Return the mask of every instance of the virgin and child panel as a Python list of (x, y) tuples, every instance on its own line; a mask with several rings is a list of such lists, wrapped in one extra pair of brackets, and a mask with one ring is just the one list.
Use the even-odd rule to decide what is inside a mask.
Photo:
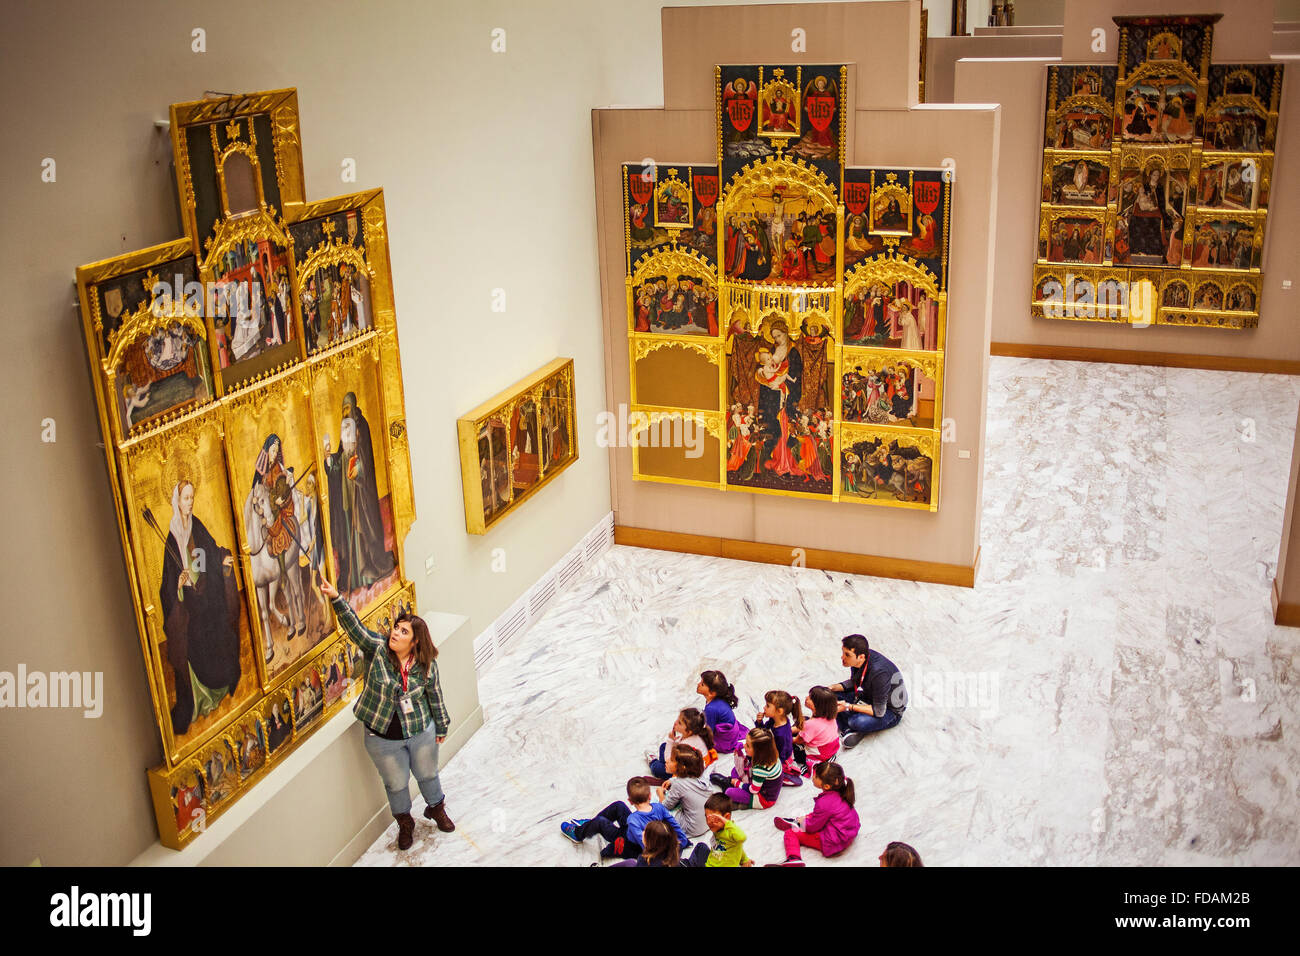
[[(1152, 155), (1139, 167), (1143, 155), (1123, 156), (1117, 190), (1117, 213), (1114, 244), (1114, 262), (1118, 264), (1179, 266), (1183, 259), (1184, 224), (1189, 181), (1190, 155), (1165, 152), (1158, 157)], [(1182, 165), (1169, 164), (1168, 159), (1183, 159)]]
[[(660, 190), (661, 180), (667, 180), (669, 167), (665, 165), (624, 164), (623, 168), (626, 211), (625, 231), (630, 249), (628, 271), (642, 256), (659, 247), (673, 243), (692, 249), (713, 266), (717, 262), (717, 200), (720, 187), (717, 168), (713, 165), (676, 164), (671, 167), (676, 173), (675, 180), (684, 184), (681, 189)], [(690, 209), (683, 208), (687, 201)]]
[(897, 275), (895, 270), (887, 270), (880, 279), (872, 277), (871, 261), (859, 268), (865, 278), (852, 281), (844, 297), (844, 345), (902, 349), (912, 351), (932, 351), (938, 349), (940, 303), (930, 292), (919, 276)]
[(876, 354), (845, 351), (841, 383), (841, 420), (848, 422), (930, 428), (934, 427), (937, 396), (937, 382), (933, 376), (934, 360), (926, 362), (894, 353)]
[(317, 585), (325, 567), (325, 537), (319, 491), (324, 478), (317, 463), (311, 411), (300, 372), (265, 389), (255, 399), (244, 400), (226, 409), (226, 431), (248, 573), (256, 598), (258, 632), (267, 679), (273, 679), (301, 659), (333, 631), (333, 616)]
[(377, 362), (368, 349), (339, 356), (317, 372), (312, 397), (317, 435), (321, 435), (321, 450), (325, 484), (328, 490), (328, 538), (334, 585), (358, 614), (363, 614), (399, 582), (393, 512)]
[(360, 209), (350, 209), (292, 224), (289, 228), (293, 238), (301, 311), (308, 353), (325, 348), (337, 341), (373, 327), (374, 322), (370, 280)]
[(728, 363), (728, 435), (727, 483), (734, 486), (823, 495), (832, 493), (834, 430), (833, 407), (834, 363), (828, 359), (828, 340), (822, 329), (794, 340), (790, 332), (791, 319), (773, 314), (764, 318), (757, 334), (744, 332), (730, 336)]
[(144, 595), (155, 607), (159, 651), (153, 676), (161, 712), (158, 717), (171, 762), (191, 752), (206, 735), (256, 695), (259, 685), (249, 610), (250, 599), (237, 564), (238, 543), (231, 516), (221, 431), (214, 412), (193, 423), (185, 438), (159, 433), (127, 448), (126, 500), (135, 563)]

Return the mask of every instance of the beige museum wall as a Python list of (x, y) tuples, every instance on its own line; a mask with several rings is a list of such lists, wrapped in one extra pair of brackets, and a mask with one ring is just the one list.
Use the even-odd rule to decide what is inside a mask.
[[(1222, 364), (1267, 362), (1300, 371), (1300, 329), (1297, 325), (1297, 288), (1282, 289), (1283, 280), (1300, 281), (1300, 232), (1293, 227), (1300, 219), (1300, 182), (1293, 181), (1300, 149), (1300, 61), (1289, 57), (1282, 98), (1274, 177), (1263, 259), (1265, 280), (1259, 328), (1239, 331), (1154, 326), (1139, 328), (1122, 325), (1031, 318), (1028, 307), (1039, 220), (1043, 111), (1048, 58), (976, 59), (958, 61), (956, 75), (959, 102), (1002, 104), (1000, 162), (992, 340), (995, 345), (1009, 344), (1025, 348), (1084, 348), (1169, 353), (1185, 356), (1228, 357)], [(1261, 11), (1271, 16), (1270, 2), (1205, 3), (1188, 7), (1185, 0), (1155, 0), (1147, 6), (1159, 11), (1219, 8), (1227, 11), (1215, 33), (1214, 62), (1269, 60), (1270, 31), (1242, 29), (1241, 18)], [(1087, 22), (1111, 23), (1110, 16), (1125, 7), (1116, 0), (1087, 15)], [(1108, 38), (1108, 49), (1115, 51), (1114, 36)]]
[[(161, 761), (107, 481), (71, 282), (77, 265), (177, 237), (168, 141), (152, 124), (171, 104), (218, 92), (298, 87), (309, 200), (382, 185), (386, 197), (418, 519), (406, 543), (407, 567), (423, 606), (470, 616), (469, 636), (480, 632), (611, 508), (607, 452), (594, 444), (595, 416), (604, 403), (589, 110), (596, 103), (661, 101), (660, 3), (573, 0), (562, 5), (391, 0), (363, 7), (338, 0), (162, 4), (140, 0), (99, 5), (56, 0), (9, 9), (0, 42), (0, 80), (6, 92), (8, 144), (0, 158), (3, 366), (9, 462), (0, 480), (2, 499), (14, 503), (5, 537), (0, 670), (95, 671), (104, 673), (105, 713), (96, 721), (68, 711), (0, 710), (0, 864), (118, 864), (131, 860), (157, 840), (144, 769)], [(560, 354), (575, 357), (581, 460), (484, 538), (465, 534), (455, 417)], [(459, 741), (479, 718), (470, 637), (457, 636), (443, 648), (442, 673)], [(506, 28), (507, 53), (490, 53), (490, 30)], [(41, 420), (57, 421), (57, 442), (40, 443)], [(507, 312), (490, 312), (492, 289), (506, 289)], [(339, 181), (343, 158), (356, 159), (356, 183)], [(191, 30), (205, 28), (207, 53), (191, 52)], [(45, 156), (57, 160), (57, 182), (39, 179)], [(507, 562), (504, 574), (490, 570), (498, 547)], [(425, 556), (434, 556), (436, 572), (424, 575)], [(310, 830), (311, 812), (290, 823)]]
[[(926, 101), (932, 103), (950, 103), (955, 101), (956, 64), (962, 58), (1055, 57), (1060, 56), (1061, 38), (1058, 34), (937, 37), (931, 38), (928, 45), (926, 69)], [(975, 102), (966, 97), (965, 102)]]
[[(939, 513), (815, 501), (631, 480), (631, 449), (616, 448), (610, 460), (616, 522), (622, 526), (955, 565), (970, 566), (978, 551), (990, 296), (989, 271), (997, 171), (996, 147), (997, 107), (948, 107), (858, 109), (853, 119), (850, 164), (887, 163), (939, 167), (947, 157), (956, 162), (944, 414), (954, 419), (957, 443), (944, 445)], [(593, 117), (609, 408), (629, 401), (620, 163), (650, 156), (660, 163), (716, 160), (714, 112), (711, 100), (706, 108), (673, 110), (623, 108), (594, 110)], [(901, 69), (891, 60), (858, 59), (854, 54), (870, 36), (876, 46), (891, 47), (889, 29), (905, 33), (911, 27), (884, 4), (865, 4), (853, 26), (834, 34), (835, 44), (809, 52), (807, 62), (858, 61), (850, 85), (867, 96), (893, 98), (897, 83), (876, 71)], [(730, 44), (713, 60), (703, 38), (712, 35), (699, 24), (715, 11), (665, 11), (665, 46), (671, 49), (678, 30), (682, 31), (681, 68), (713, 76), (711, 62), (758, 62), (763, 57)], [(788, 36), (787, 12), (776, 6), (748, 10), (747, 36)], [(666, 76), (668, 89), (693, 90), (680, 101), (695, 104), (702, 100), (695, 75), (676, 77)], [(828, 5), (824, 15), (844, 26), (844, 10)], [(814, 25), (821, 9), (800, 12)], [(958, 459), (957, 449), (971, 450), (970, 459)]]

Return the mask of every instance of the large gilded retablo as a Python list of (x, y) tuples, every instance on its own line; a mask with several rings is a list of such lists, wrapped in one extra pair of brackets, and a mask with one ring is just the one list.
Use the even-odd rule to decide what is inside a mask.
[(1258, 326), (1262, 257), (1284, 66), (1280, 63), (1212, 64), (1213, 29), (1221, 14), (1204, 15), (1114, 17), (1119, 29), (1118, 65), (1060, 65), (1048, 66), (1040, 226), (1030, 308), (1034, 316), (1060, 319), (1241, 329)]
[[(716, 72), (717, 164), (625, 164), (622, 169), (634, 479), (937, 511), (952, 181), (943, 168), (846, 166), (848, 65), (721, 65)], [(661, 196), (673, 197), (668, 216), (660, 212)]]
[(327, 576), (363, 617), (375, 619), (415, 597), (404, 571), (403, 542), (415, 517), (382, 190), (308, 203), (304, 197), (296, 91), (278, 89), (171, 106), (171, 132), (185, 237), (77, 269), (83, 323), (119, 527), (165, 763), (148, 773), (162, 844), (177, 849), (198, 835), (356, 691), (362, 678), (360, 659), (339, 631), (317, 585)]

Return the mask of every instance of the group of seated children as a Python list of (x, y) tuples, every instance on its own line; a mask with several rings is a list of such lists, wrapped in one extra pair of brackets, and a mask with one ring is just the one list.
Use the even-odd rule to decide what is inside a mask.
[[(561, 823), (561, 832), (577, 844), (596, 834), (606, 839), (601, 858), (622, 858), (621, 866), (753, 866), (743, 847), (746, 836), (731, 818), (733, 810), (773, 807), (784, 786), (800, 786), (808, 778), (819, 791), (810, 814), (802, 817), (777, 817), (773, 824), (784, 833), (785, 861), (771, 866), (802, 866), (801, 849), (809, 846), (829, 857), (845, 852), (861, 827), (854, 805), (854, 786), (839, 764), (831, 761), (841, 747), (841, 703), (844, 687), (813, 686), (803, 703), (783, 690), (770, 690), (751, 730), (736, 719), (737, 694), (720, 671), (702, 672), (696, 691), (706, 700), (703, 710), (689, 707), (680, 712), (666, 741), (655, 751), (645, 752), (650, 775), (633, 777), (627, 784), (627, 802), (615, 801), (591, 818), (577, 818)], [(880, 857), (882, 865), (921, 865), (919, 855), (905, 844), (889, 844), (911, 852), (886, 850)], [(722, 753), (736, 755), (731, 773), (705, 772)], [(684, 856), (693, 839), (711, 836)]]

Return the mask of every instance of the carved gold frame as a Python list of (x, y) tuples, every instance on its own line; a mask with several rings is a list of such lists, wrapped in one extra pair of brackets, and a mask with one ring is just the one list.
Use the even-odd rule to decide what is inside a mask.
[[(940, 429), (942, 422), (945, 353), (941, 351), (934, 352), (896, 349), (885, 349), (851, 346), (843, 346), (838, 360), (840, 389), (836, 397), (836, 419), (845, 424), (869, 424), (882, 430), (905, 429), (910, 431)], [(900, 423), (856, 423), (843, 418), (842, 402), (843, 396), (842, 382), (844, 374), (851, 369), (860, 366), (868, 373), (899, 364), (905, 364), (919, 370), (935, 383), (934, 418), (931, 427)]]
[[(896, 428), (846, 422), (841, 422), (838, 428), (835, 450), (835, 480), (837, 501), (859, 504), (904, 508), (937, 512), (939, 506), (940, 490), (941, 433), (939, 429)], [(844, 451), (859, 441), (879, 439), (887, 443), (896, 442), (917, 449), (932, 460), (928, 500), (924, 502), (862, 496), (842, 490)]]
[[(181, 447), (197, 429), (219, 428), (230, 507), (229, 519), (235, 530), (232, 552), (242, 551), (242, 512), (233, 499), (238, 495), (226, 422), (241, 407), (258, 404), (278, 388), (301, 387), (319, 373), (366, 353), (376, 357), (382, 408), (370, 412), (377, 460), (388, 469), (399, 589), (414, 596), (404, 570), (404, 540), (415, 517), (395, 316), (382, 190), (310, 203), (304, 203), (296, 90), (279, 90), (173, 105), (171, 130), (186, 237), (80, 267), (76, 275), (83, 331), (92, 372), (97, 411), (140, 642), (165, 761), (148, 773), (162, 845), (178, 849), (199, 834), (192, 826), (178, 833), (169, 787), (198, 766), (193, 756), (229, 737), (257, 714), (265, 720), (266, 707), (296, 675), (347, 641), (334, 625), (317, 647), (269, 682), (255, 646), (257, 692), (180, 750), (174, 744), (165, 694), (161, 693), (155, 581), (146, 579), (148, 569), (137, 556), (130, 520), (132, 480), (139, 468), (162, 468), (166, 456), (158, 450)], [(196, 315), (182, 304), (156, 317), (139, 309), (128, 317), (105, 349), (95, 287), (111, 279), (195, 255), (197, 281), (210, 281), (215, 260), (231, 242), (256, 234), (274, 238), (286, 248), (294, 328), (300, 350), (303, 344), (295, 257), (288, 226), (298, 220), (345, 208), (360, 209), (371, 289), (374, 328), (306, 358), (297, 350), (283, 361), (239, 381), (221, 381), (219, 364), (212, 368), (212, 397), (204, 404), (179, 408), (124, 433), (116, 407), (113, 361), (130, 338), (177, 320), (200, 332), (213, 359), (212, 315)], [(195, 225), (194, 192), (184, 131), (190, 125), (269, 115), (283, 217), (270, 207), (216, 220), (212, 242), (201, 251)], [(295, 731), (293, 740), (271, 754), (258, 772), (236, 784), (230, 797), (206, 813), (209, 822), (235, 802), (302, 739)], [(236, 561), (250, 615), (256, 615), (244, 560)], [(328, 539), (328, 490), (320, 488), (321, 532)], [(320, 456), (315, 424), (308, 438)], [(308, 394), (306, 403), (314, 423), (318, 418)], [(256, 641), (258, 623), (250, 618), (249, 625)]]

